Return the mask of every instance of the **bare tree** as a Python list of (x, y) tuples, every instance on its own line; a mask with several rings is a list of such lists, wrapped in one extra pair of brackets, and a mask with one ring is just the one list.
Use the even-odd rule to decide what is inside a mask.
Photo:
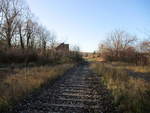
[(53, 49), (57, 46), (56, 37), (55, 33), (53, 31), (51, 34), (50, 32), (50, 37), (48, 38), (49, 44), (51, 49)]
[(102, 54), (110, 57), (113, 58), (117, 59), (120, 58), (128, 52), (126, 51), (132, 50), (134, 49), (131, 49), (136, 40), (136, 36), (133, 36), (128, 33), (124, 31), (117, 30), (109, 34), (107, 38), (104, 42), (105, 43), (100, 44), (100, 45), (99, 49)]
[(24, 51), (25, 46), (25, 42), (26, 28), (26, 23), (25, 23), (27, 20), (27, 18), (30, 14), (31, 13), (28, 7), (27, 5), (26, 7), (25, 3), (20, 14), (17, 18), (18, 21), (17, 26), (17, 33), (19, 38), (20, 44), (19, 44)]
[(25, 41), (24, 43), (25, 39), (24, 41), (25, 33), (24, 22), (21, 20), (19, 20), (17, 28), (18, 28), (18, 32), (20, 41), (21, 48), (24, 49), (25, 47)]
[(149, 53), (150, 55), (150, 40), (146, 40), (142, 42), (141, 41), (140, 47), (142, 52), (147, 53)]
[(42, 26), (38, 26), (38, 30), (37, 28), (38, 32), (37, 30), (38, 43), (38, 47), (44, 50), (46, 50), (48, 40), (50, 39), (50, 33), (46, 28)]
[(1, 28), (3, 17), (3, 13), (1, 8), (3, 4), (3, 0), (0, 0), (0, 28)]
[(2, 28), (2, 24), (5, 22), (3, 22), (4, 16), (4, 12), (3, 14), (2, 8), (4, 4), (4, 0), (0, 0), (0, 40), (3, 40)]
[(20, 2), (17, 0), (2, 0), (2, 4), (0, 8), (1, 12), (2, 10), (4, 21), (3, 20), (4, 24), (3, 22), (0, 33), (7, 42), (7, 46), (10, 48), (12, 46), (11, 42), (13, 37), (16, 30), (18, 21), (17, 22), (17, 17), (20, 13), (22, 9)]
[(35, 35), (37, 32), (37, 28), (38, 24), (35, 22), (34, 22), (30, 19), (29, 18), (26, 22), (26, 26), (25, 30), (26, 34), (26, 47), (29, 48), (33, 48), (35, 41)]

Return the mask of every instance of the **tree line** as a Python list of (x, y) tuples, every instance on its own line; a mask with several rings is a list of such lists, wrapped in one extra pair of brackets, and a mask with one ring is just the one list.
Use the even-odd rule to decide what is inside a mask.
[(23, 49), (28, 48), (33, 48), (37, 47), (41, 48), (46, 49), (47, 43), (48, 41), (52, 43), (54, 36), (51, 36), (50, 32), (43, 26), (38, 23), (34, 18), (33, 15), (30, 10), (25, 4), (24, 6), (24, 1), (16, 0), (1, 0), (0, 3), (0, 34), (1, 43), (3, 40), (6, 44), (4, 45), (8, 48), (20, 46), (22, 50)]
[(57, 56), (62, 57), (55, 52), (54, 53), (53, 49), (57, 44), (56, 38), (55, 34), (51, 32), (45, 27), (38, 22), (33, 15), (28, 6), (24, 0), (0, 0), (0, 62), (27, 62), (37, 60), (40, 56), (40, 60), (44, 59), (48, 60), (51, 56), (51, 61), (55, 59), (56, 59)]
[(125, 31), (121, 30), (116, 30), (108, 34), (107, 38), (99, 45), (99, 53), (101, 57), (108, 61), (122, 61), (131, 63), (135, 63), (137, 65), (145, 65), (150, 63), (150, 40), (149, 38), (145, 40), (139, 41), (137, 37), (137, 36), (131, 34)]

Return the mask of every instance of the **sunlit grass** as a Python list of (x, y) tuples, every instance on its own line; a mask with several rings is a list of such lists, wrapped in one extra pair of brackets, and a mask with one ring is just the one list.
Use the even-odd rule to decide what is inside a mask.
[(55, 79), (62, 75), (63, 75), (64, 72), (70, 68), (73, 67), (73, 64), (60, 64), (62, 65), (52, 66), (54, 67), (45, 66), (29, 68), (25, 68), (20, 70), (18, 69), (15, 71), (18, 73), (14, 74), (11, 74), (4, 79), (2, 81), (0, 84), (0, 112), (7, 109), (8, 107), (12, 105), (12, 103), (16, 102), (22, 98), (29, 93), (30, 93), (34, 90), (39, 88), (45, 83)]
[(123, 113), (146, 113), (150, 112), (150, 83), (144, 81), (144, 80), (131, 77), (128, 74), (124, 69), (120, 68), (114, 68), (109, 65), (100, 63), (93, 63), (92, 65), (91, 63), (91, 68), (99, 75), (101, 75), (102, 80), (109, 90), (110, 89), (112, 92), (113, 97), (114, 95), (114, 102), (120, 109)]
[(128, 63), (120, 62), (112, 62), (111, 64), (115, 65), (117, 68), (127, 69), (135, 72), (138, 72), (149, 75), (150, 73), (150, 65), (147, 65), (141, 66)]

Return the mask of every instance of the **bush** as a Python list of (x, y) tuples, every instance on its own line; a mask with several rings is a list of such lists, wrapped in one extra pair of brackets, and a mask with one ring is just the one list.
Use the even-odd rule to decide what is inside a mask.
[(39, 51), (40, 50), (34, 49), (23, 49), (25, 50), (14, 48), (10, 48), (12, 49), (7, 49), (6, 51), (2, 50), (0, 52), (0, 63), (23, 63), (30, 64), (28, 63), (32, 62), (40, 64), (49, 64), (47, 63), (55, 64), (59, 63), (74, 62), (80, 62), (82, 60), (82, 56), (77, 52), (63, 52), (51, 51), (47, 50), (41, 54)]

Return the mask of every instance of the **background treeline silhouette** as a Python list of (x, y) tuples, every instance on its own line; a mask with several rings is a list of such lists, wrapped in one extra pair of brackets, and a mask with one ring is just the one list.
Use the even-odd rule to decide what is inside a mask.
[(150, 39), (146, 39), (142, 41), (139, 41), (137, 37), (126, 32), (121, 30), (116, 30), (114, 31), (107, 35), (109, 36), (99, 45), (99, 56), (101, 56), (104, 60), (109, 61), (122, 61), (131, 63), (135, 63), (137, 65), (145, 65), (150, 63)]
[(49, 31), (47, 28), (37, 22), (35, 18), (26, 4), (25, 1), (21, 0), (0, 0), (0, 63), (23, 63), (34, 62), (45, 63), (50, 62), (54, 63), (59, 62), (57, 63), (72, 61), (76, 61), (81, 59), (81, 56), (79, 54), (79, 49), (78, 47), (74, 47), (75, 49), (71, 52), (58, 52), (54, 49), (57, 45), (56, 37), (54, 33)]

